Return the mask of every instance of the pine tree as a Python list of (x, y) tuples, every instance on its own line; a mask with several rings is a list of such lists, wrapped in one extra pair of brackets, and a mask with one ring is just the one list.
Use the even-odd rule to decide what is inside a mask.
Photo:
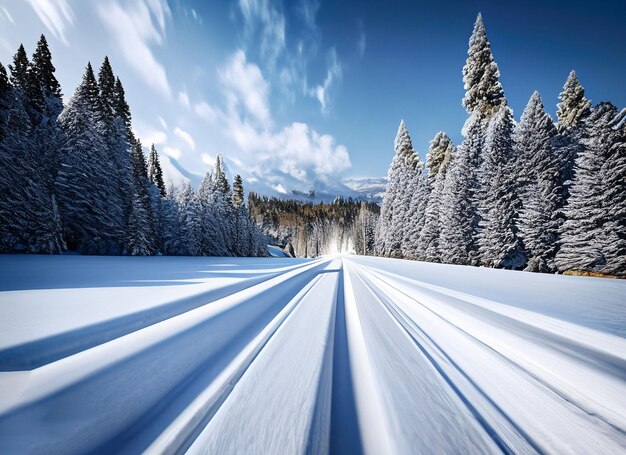
[(550, 117), (545, 111), (539, 94), (534, 92), (525, 109), (515, 132), (516, 148), (519, 176), (521, 207), (519, 226), (528, 257), (527, 271), (552, 272), (556, 269), (553, 264), (556, 252), (559, 226), (558, 208), (561, 203), (562, 190), (559, 186), (560, 181), (558, 160), (552, 146), (553, 139), (556, 134), (556, 129)]
[(406, 124), (401, 121), (394, 143), (395, 154), (388, 171), (387, 186), (382, 205), (377, 230), (377, 250), (381, 255), (389, 257), (401, 257), (404, 234), (404, 223), (408, 215), (411, 194), (406, 187), (417, 180), (416, 175), (416, 168), (418, 164), (418, 159), (413, 147)]
[(454, 147), (450, 138), (445, 132), (442, 131), (437, 133), (433, 140), (429, 143), (429, 150), (427, 154), (427, 159), (426, 166), (428, 170), (428, 179), (431, 185), (434, 183), (440, 169), (446, 164), (446, 160), (450, 158), (451, 154), (453, 153)]
[(114, 167), (108, 154), (106, 135), (106, 127), (102, 114), (101, 101), (98, 86), (91, 65), (88, 63), (83, 79), (59, 119), (68, 142), (60, 158), (60, 167), (56, 184), (59, 201), (69, 247), (90, 254), (120, 254), (122, 245), (124, 221), (124, 207), (119, 206), (117, 198), (112, 197), (116, 189), (111, 186), (109, 179)]
[(469, 41), (468, 57), (463, 68), (463, 77), (466, 92), (462, 102), (469, 114), (477, 112), (485, 116), (491, 116), (502, 106), (507, 105), (502, 86), (499, 80), (500, 73), (492, 55), (490, 44), (487, 37), (481, 14), (479, 13), (476, 20), (473, 31)]
[(56, 120), (62, 111), (63, 107), (61, 87), (55, 75), (56, 70), (52, 62), (52, 56), (45, 37), (42, 33), (32, 58), (32, 71), (42, 90), (45, 101), (45, 113), (50, 120)]
[(160, 193), (162, 197), (165, 197), (167, 193), (166, 192), (162, 169), (160, 165), (159, 157), (154, 144), (152, 144), (150, 154), (148, 160), (148, 174), (150, 182), (158, 188)]
[(243, 184), (241, 176), (238, 174), (234, 176), (233, 189), (233, 205), (237, 210), (244, 202), (244, 193)]
[(214, 173), (214, 179), (217, 186), (223, 194), (228, 194), (230, 191), (230, 186), (227, 178), (225, 174), (223, 161), (222, 157), (219, 153), (216, 158)]
[(184, 255), (197, 256), (202, 254), (202, 237), (203, 228), (201, 222), (201, 211), (196, 194), (189, 181), (185, 181), (181, 191), (177, 194), (178, 198), (179, 214), (179, 241), (180, 247), (179, 254)]
[(569, 74), (562, 91), (559, 96), (559, 100), (557, 113), (558, 127), (559, 131), (564, 131), (577, 126), (583, 118), (589, 114), (591, 104), (585, 96), (585, 92), (576, 75), (576, 73), (573, 69)]
[(621, 275), (626, 274), (626, 236), (625, 232), (626, 216), (626, 185), (623, 178), (626, 173), (626, 150), (624, 129), (618, 130), (613, 129), (611, 123), (616, 113), (616, 109), (611, 103), (601, 103), (593, 108), (583, 122), (583, 151), (577, 158), (570, 199), (565, 209), (566, 220), (561, 229), (561, 247), (558, 252), (556, 262), (560, 271), (575, 270), (593, 271)]
[[(223, 182), (221, 186), (215, 179), (215, 174), (208, 172), (199, 187), (197, 197), (199, 205), (199, 212), (202, 234), (200, 240), (200, 247), (202, 254), (212, 256), (228, 256), (231, 251), (230, 247), (234, 237), (233, 222), (230, 212), (227, 208), (232, 207), (228, 195), (223, 193)], [(220, 158), (218, 157), (214, 171), (217, 174), (220, 170), (219, 164)]]
[(572, 69), (559, 96), (560, 101), (557, 106), (558, 132), (554, 139), (553, 144), (558, 157), (561, 177), (562, 196), (560, 201), (565, 205), (569, 197), (569, 190), (573, 176), (573, 171), (576, 158), (583, 149), (581, 142), (582, 138), (581, 122), (590, 114), (590, 103), (585, 96), (584, 89), (577, 78), (576, 73)]
[(513, 141), (514, 120), (512, 112), (508, 107), (504, 107), (491, 119), (487, 132), (480, 175), (482, 196), (479, 208), (482, 228), (478, 240), (481, 263), (489, 267), (519, 269), (525, 265), (526, 261), (522, 243), (519, 237), (517, 226), (517, 217), (520, 204), (517, 193), (514, 168), (517, 163), (514, 158)]
[[(157, 249), (155, 227), (150, 190), (151, 185), (148, 177), (147, 168), (142, 146), (140, 141), (136, 139), (133, 149), (133, 199), (130, 216), (127, 224), (126, 237), (126, 251), (130, 254), (139, 254), (144, 255), (153, 254)], [(132, 246), (139, 241), (140, 247)], [(133, 253), (133, 248), (140, 253)]]
[(477, 242), (480, 218), (478, 210), (478, 201), (480, 194), (480, 188), (478, 171), (481, 164), (481, 155), (484, 141), (485, 121), (480, 114), (475, 112), (466, 122), (463, 129), (464, 139), (448, 168), (442, 193), (440, 217), (441, 226), (439, 242), (439, 247), (443, 262), (459, 264), (478, 264), (478, 246)]
[[(449, 164), (453, 157), (455, 149), (446, 133), (440, 131), (431, 143), (429, 157), (439, 157), (435, 162), (440, 164), (430, 166), (428, 175), (431, 187), (430, 194), (424, 216), (424, 225), (420, 234), (422, 253), (422, 258), (427, 261), (434, 262), (441, 262), (441, 254), (439, 250), (439, 239), (441, 226), (440, 215), (442, 207), (442, 199), (445, 180), (447, 171)], [(435, 177), (431, 177), (434, 173)]]
[(9, 80), (3, 66), (0, 72), (1, 109), (0, 158), (0, 222), (0, 252), (57, 253), (64, 247), (60, 227), (59, 213), (55, 198), (51, 193), (44, 158), (37, 139), (41, 136), (42, 108), (42, 94), (34, 76), (22, 45), (14, 57)]
[(429, 200), (430, 192), (430, 188), (427, 177), (424, 173), (424, 165), (416, 153), (415, 168), (407, 183), (405, 190), (405, 194), (409, 197), (408, 209), (402, 224), (404, 233), (402, 243), (402, 254), (404, 258), (419, 259), (423, 257), (424, 248), (421, 239), (421, 234), (425, 221), (425, 211)]

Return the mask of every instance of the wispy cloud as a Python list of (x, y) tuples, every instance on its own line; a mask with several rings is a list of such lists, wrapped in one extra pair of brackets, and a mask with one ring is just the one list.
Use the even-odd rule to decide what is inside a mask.
[(190, 133), (178, 127), (177, 126), (174, 130), (174, 134), (179, 138), (185, 142), (192, 150), (195, 150), (196, 145), (194, 140)]
[(148, 84), (166, 96), (171, 98), (171, 91), (165, 71), (162, 65), (158, 62), (151, 49), (152, 44), (161, 45), (165, 39), (166, 18), (171, 15), (167, 2), (163, 0), (136, 0), (132, 2), (125, 2), (123, 6), (117, 1), (99, 3), (98, 13), (118, 44), (120, 49), (130, 66), (134, 68)]
[[(74, 24), (75, 17), (72, 9), (66, 0), (27, 0), (39, 18), (48, 30), (52, 33), (54, 37), (62, 41), (65, 45), (69, 45), (65, 35), (66, 27)], [(10, 19), (12, 23), (13, 21), (5, 7), (2, 8)]]
[(247, 62), (246, 55), (242, 50), (238, 50), (229, 60), (224, 68), (220, 70), (219, 77), (227, 98), (229, 111), (234, 111), (242, 107), (246, 114), (263, 126), (268, 126), (270, 122), (270, 113), (268, 105), (268, 98), (269, 84), (264, 78), (260, 69), (257, 65)]
[(202, 101), (195, 104), (194, 107), (195, 112), (202, 118), (210, 122), (214, 122), (218, 117), (218, 113), (215, 108), (214, 108), (205, 101)]
[(286, 41), (285, 34), (285, 17), (278, 7), (269, 0), (239, 0), (239, 7), (244, 19), (245, 33), (248, 40), (252, 39), (258, 34), (260, 39), (262, 56), (267, 59), (269, 64), (273, 67), (278, 57), (284, 50)]
[(316, 98), (319, 102), (323, 113), (328, 112), (329, 106), (329, 92), (332, 86), (336, 81), (341, 79), (343, 74), (341, 65), (337, 57), (334, 47), (328, 54), (328, 66), (326, 76), (322, 84), (316, 86), (310, 89), (310, 94)]
[(318, 182), (328, 182), (351, 166), (349, 155), (345, 146), (337, 143), (334, 137), (318, 133), (306, 123), (296, 122), (275, 130), (268, 99), (270, 87), (259, 67), (253, 63), (248, 62), (244, 50), (238, 50), (219, 71), (220, 86), (225, 100), (225, 105), (223, 109), (204, 103), (195, 105), (196, 111), (206, 112), (206, 119), (218, 123), (220, 129), (226, 133), (244, 155), (248, 177), (263, 182), (276, 190), (279, 184), (282, 189), (288, 188), (311, 189)]

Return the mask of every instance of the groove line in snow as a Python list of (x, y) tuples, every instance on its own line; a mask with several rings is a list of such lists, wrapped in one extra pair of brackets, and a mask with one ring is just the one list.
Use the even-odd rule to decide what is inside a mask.
[[(425, 305), (414, 295), (410, 295), (401, 290), (396, 290), (396, 292), (400, 292), (403, 296), (423, 307), (438, 318), (443, 322), (476, 342), (488, 351), (492, 352), (500, 358), (507, 364), (513, 366), (519, 373), (528, 377), (537, 386), (544, 387), (546, 399), (555, 404), (560, 401), (562, 406), (571, 407), (570, 416), (574, 421), (585, 416), (608, 426), (603, 429), (599, 428), (594, 431), (599, 432), (606, 433), (610, 428), (618, 433), (609, 439), (605, 440), (606, 444), (605, 450), (611, 451), (606, 448), (614, 444), (623, 450), (626, 445), (624, 438), (623, 430), (618, 426), (614, 425), (600, 412), (589, 412), (582, 408), (575, 402), (563, 396), (563, 391), (557, 388), (551, 386), (540, 379), (505, 355), (494, 349), (494, 347), (488, 344), (454, 324), (442, 316), (429, 305)], [(370, 271), (365, 271), (378, 283), (377, 287), (388, 287), (392, 286), (388, 276), (385, 280)], [(581, 422), (579, 421), (580, 428), (590, 425)], [(536, 428), (534, 429), (545, 435), (544, 429)], [(578, 412), (582, 413), (579, 417), (575, 417)], [(588, 433), (589, 429), (582, 433)], [(565, 438), (560, 442), (566, 442)], [(467, 350), (468, 345), (464, 344)], [(550, 394), (554, 398), (549, 398)], [(413, 320), (413, 316), (409, 319)], [(523, 425), (527, 427), (527, 423)], [(565, 411), (560, 411), (561, 414)]]

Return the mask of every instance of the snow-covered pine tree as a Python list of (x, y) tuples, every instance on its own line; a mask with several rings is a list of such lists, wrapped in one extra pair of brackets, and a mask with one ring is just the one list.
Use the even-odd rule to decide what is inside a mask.
[(454, 146), (449, 136), (444, 132), (440, 130), (430, 142), (429, 146), (429, 150), (427, 154), (426, 168), (428, 169), (428, 179), (431, 185), (434, 183), (439, 171), (446, 164), (446, 162), (454, 151)]
[[(222, 192), (223, 181), (221, 187), (216, 181), (214, 173), (208, 172), (199, 187), (197, 197), (199, 205), (199, 212), (201, 227), (201, 243), (200, 247), (203, 255), (214, 256), (225, 256), (229, 255), (229, 246), (232, 241), (233, 230), (226, 227), (234, 221), (226, 215), (228, 212), (228, 207), (232, 207), (230, 198)], [(219, 158), (218, 158), (214, 172), (220, 172)]]
[(7, 78), (6, 70), (2, 67), (0, 73), (2, 115), (0, 119), (3, 131), (0, 135), (0, 217), (2, 221), (0, 229), (0, 250), (4, 252), (57, 253), (61, 251), (63, 246), (58, 208), (54, 196), (50, 193), (49, 177), (37, 138), (42, 124), (43, 112), (42, 93), (22, 45), (20, 47), (11, 66), (11, 78)]
[(117, 188), (112, 187), (109, 177), (114, 172), (108, 149), (107, 132), (98, 85), (92, 67), (88, 64), (82, 81), (62, 113), (59, 119), (66, 138), (66, 145), (61, 154), (59, 171), (56, 183), (59, 201), (69, 247), (90, 254), (120, 254), (123, 246), (124, 219), (125, 207), (120, 206), (116, 193)]
[[(152, 254), (157, 250), (154, 219), (152, 211), (152, 204), (150, 192), (151, 184), (148, 177), (147, 167), (142, 145), (137, 138), (133, 147), (133, 199), (130, 211), (128, 224), (126, 231), (126, 251), (130, 254), (135, 254), (147, 255)], [(141, 253), (133, 253), (133, 242), (135, 250)], [(138, 240), (141, 244), (137, 246)]]
[[(109, 173), (111, 188), (111, 193), (109, 197), (114, 204), (122, 208), (122, 218), (118, 221), (122, 227), (129, 223), (128, 217), (136, 200), (135, 192), (140, 199), (142, 192), (133, 187), (133, 146), (132, 137), (128, 131), (124, 120), (118, 110), (118, 106), (126, 103), (121, 89), (122, 100), (118, 99), (120, 95), (117, 90), (116, 85), (118, 81), (115, 77), (109, 59), (105, 56), (98, 75), (98, 87), (99, 87), (103, 121), (106, 132), (108, 162), (110, 166)], [(122, 107), (125, 113), (131, 116), (127, 105)], [(151, 217), (149, 208), (143, 207), (148, 213)]]
[(484, 139), (484, 124), (485, 120), (480, 113), (474, 112), (466, 122), (463, 129), (464, 140), (455, 154), (455, 158), (448, 166), (441, 198), (440, 219), (441, 227), (439, 239), (439, 246), (442, 262), (458, 264), (478, 264), (478, 251), (477, 238), (479, 227), (478, 199), (480, 194), (478, 171), (481, 164), (481, 156)]
[(474, 29), (469, 41), (468, 57), (463, 68), (463, 77), (466, 92), (462, 104), (471, 115), (464, 125), (463, 132), (464, 139), (457, 152), (454, 164), (450, 166), (447, 173), (441, 200), (441, 228), (439, 245), (443, 261), (464, 264), (476, 264), (480, 263), (477, 242), (481, 226), (478, 208), (481, 204), (480, 198), (482, 194), (479, 175), (486, 132), (489, 120), (503, 107), (508, 105), (499, 78), (500, 73), (493, 57), (481, 15), (479, 14), (474, 25)]
[(235, 208), (238, 209), (244, 202), (244, 193), (243, 182), (241, 177), (238, 173), (234, 178), (233, 185), (233, 192), (232, 201)]
[(578, 126), (581, 120), (589, 114), (591, 105), (590, 101), (585, 96), (585, 92), (577, 77), (575, 70), (572, 70), (569, 74), (565, 83), (562, 91), (559, 95), (559, 102), (557, 105), (557, 112), (558, 130), (563, 131)]
[(562, 191), (559, 185), (560, 180), (558, 159), (552, 147), (553, 138), (557, 134), (552, 118), (545, 112), (539, 92), (534, 92), (529, 101), (516, 128), (515, 134), (519, 191), (521, 206), (519, 225), (522, 239), (527, 252), (528, 262), (526, 270), (542, 272), (555, 272), (554, 261), (558, 241), (559, 220), (558, 209), (561, 204)]
[(463, 77), (466, 92), (463, 101), (463, 105), (470, 114), (476, 112), (488, 117), (492, 115), (502, 106), (507, 104), (503, 89), (499, 79), (500, 73), (493, 57), (481, 14), (479, 13), (476, 20), (473, 31), (469, 41), (468, 57), (463, 68)]
[(578, 79), (573, 69), (569, 74), (562, 91), (559, 96), (559, 102), (557, 106), (557, 127), (558, 133), (553, 140), (554, 148), (558, 156), (561, 178), (561, 184), (563, 192), (561, 200), (563, 204), (567, 203), (576, 158), (583, 148), (581, 143), (582, 135), (581, 122), (589, 115), (591, 102), (585, 97), (584, 89)]
[(182, 187), (181, 191), (177, 192), (179, 211), (179, 243), (180, 247), (179, 254), (183, 255), (196, 256), (202, 255), (202, 241), (203, 227), (201, 223), (201, 208), (196, 194), (189, 181), (185, 181)]
[(439, 249), (440, 223), (441, 200), (448, 166), (455, 152), (455, 148), (447, 134), (444, 132), (439, 132), (431, 142), (428, 155), (429, 171), (428, 176), (431, 186), (430, 193), (424, 216), (424, 225), (420, 234), (422, 253), (421, 255), (424, 260), (432, 262), (441, 262), (441, 255)]
[(418, 158), (413, 148), (406, 124), (401, 120), (394, 144), (395, 154), (388, 171), (387, 185), (381, 209), (377, 231), (377, 248), (378, 254), (389, 257), (402, 257), (402, 246), (412, 192), (407, 187), (416, 184), (416, 168), (418, 164)]
[(561, 228), (561, 246), (557, 254), (556, 264), (561, 272), (571, 270), (600, 272), (619, 275), (626, 275), (626, 236), (625, 232), (626, 214), (626, 186), (624, 176), (626, 172), (626, 150), (624, 129), (618, 130), (613, 129), (611, 123), (616, 113), (616, 109), (611, 103), (601, 103), (592, 108), (590, 114), (583, 120), (582, 151), (576, 160), (575, 174), (571, 188), (571, 194), (565, 210), (566, 219)]
[(38, 149), (42, 159), (42, 169), (45, 173), (44, 177), (49, 193), (54, 194), (54, 183), (58, 171), (60, 150), (63, 146), (64, 140), (58, 118), (63, 109), (61, 87), (55, 76), (55, 68), (52, 62), (52, 57), (45, 36), (41, 35), (33, 56), (30, 70), (34, 76), (40, 89), (42, 100), (40, 121), (35, 127), (36, 141)]
[(158, 154), (154, 144), (152, 144), (148, 160), (148, 174), (150, 182), (157, 187), (162, 197), (166, 197), (166, 190), (164, 181), (163, 176), (163, 172), (160, 163)]
[(404, 230), (402, 248), (402, 254), (404, 258), (417, 259), (421, 259), (425, 249), (422, 242), (421, 234), (425, 221), (425, 212), (430, 196), (430, 187), (427, 176), (424, 172), (424, 164), (416, 153), (415, 158), (414, 170), (407, 183), (406, 192), (410, 198), (408, 206), (408, 210), (402, 223)]
[(481, 194), (479, 209), (481, 220), (481, 230), (478, 237), (479, 251), (481, 263), (490, 267), (516, 269), (522, 268), (526, 262), (525, 252), (518, 233), (517, 220), (520, 203), (517, 193), (514, 169), (517, 162), (514, 157), (513, 140), (514, 121), (512, 111), (507, 107), (502, 107), (490, 121), (487, 131), (483, 154), (483, 161), (480, 173), (481, 183)]

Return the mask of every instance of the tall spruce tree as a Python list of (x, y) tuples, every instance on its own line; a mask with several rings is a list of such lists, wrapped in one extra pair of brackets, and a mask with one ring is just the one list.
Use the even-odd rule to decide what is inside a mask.
[(565, 208), (566, 220), (561, 228), (561, 247), (558, 252), (556, 262), (560, 271), (576, 270), (598, 272), (620, 275), (626, 274), (626, 186), (624, 176), (626, 172), (626, 151), (624, 130), (615, 130), (611, 124), (617, 109), (610, 103), (601, 103), (593, 108), (583, 122), (583, 149), (576, 161), (575, 173), (568, 204)]
[(520, 190), (521, 208), (519, 226), (528, 258), (527, 271), (555, 272), (554, 261), (557, 246), (559, 223), (558, 209), (561, 204), (562, 191), (559, 185), (560, 181), (558, 160), (552, 146), (553, 139), (556, 134), (556, 129), (551, 118), (545, 111), (539, 93), (534, 91), (525, 109), (515, 132), (516, 152), (518, 159), (517, 167), (520, 172), (518, 179)]
[(53, 195), (55, 190), (54, 183), (58, 172), (60, 151), (64, 145), (64, 139), (58, 118), (63, 109), (62, 94), (60, 85), (55, 75), (56, 70), (52, 62), (52, 56), (44, 35), (41, 36), (32, 58), (30, 70), (37, 83), (41, 97), (41, 107), (37, 122), (34, 127), (36, 146), (41, 157), (41, 169), (49, 192)]
[(405, 123), (401, 121), (394, 143), (395, 154), (388, 171), (387, 185), (381, 209), (377, 231), (377, 250), (381, 255), (389, 257), (401, 257), (405, 227), (404, 223), (407, 218), (412, 194), (406, 188), (416, 182), (416, 169), (418, 165), (418, 159), (412, 144), (408, 130)]
[(559, 162), (561, 178), (562, 195), (561, 200), (562, 204), (566, 204), (569, 197), (569, 190), (573, 177), (573, 173), (576, 157), (583, 151), (581, 122), (590, 114), (590, 102), (585, 96), (584, 89), (577, 78), (574, 69), (569, 74), (562, 91), (559, 96), (559, 102), (557, 106), (558, 133), (555, 137), (553, 143)]
[(243, 182), (241, 177), (238, 173), (234, 178), (233, 185), (233, 204), (235, 208), (241, 207), (244, 202), (244, 193)]
[(479, 262), (477, 242), (480, 218), (478, 208), (478, 200), (480, 196), (480, 185), (478, 171), (481, 165), (482, 151), (484, 140), (484, 125), (485, 119), (476, 111), (466, 122), (463, 130), (464, 138), (456, 153), (456, 157), (450, 165), (447, 172), (441, 199), (441, 227), (439, 243), (443, 261), (458, 264), (475, 264)]
[(585, 116), (589, 114), (591, 103), (585, 96), (585, 92), (577, 77), (576, 73), (573, 69), (569, 74), (562, 91), (559, 95), (559, 100), (557, 114), (558, 127), (559, 131), (564, 131), (571, 128), (575, 128)]
[(476, 20), (473, 31), (469, 41), (468, 57), (463, 68), (463, 77), (466, 92), (463, 101), (463, 105), (470, 114), (476, 112), (489, 117), (502, 106), (507, 104), (502, 86), (499, 80), (500, 73), (492, 55), (490, 43), (487, 37), (481, 13), (479, 13)]
[(108, 155), (105, 126), (98, 86), (91, 65), (88, 64), (82, 80), (59, 119), (67, 141), (60, 158), (60, 165), (56, 185), (69, 247), (90, 254), (120, 254), (123, 236), (123, 218), (124, 208), (119, 206), (115, 198), (110, 198), (113, 189), (108, 178), (113, 167)]
[(480, 173), (482, 194), (479, 208), (482, 228), (478, 240), (481, 263), (489, 267), (519, 269), (525, 265), (526, 259), (517, 226), (518, 211), (520, 207), (515, 178), (515, 167), (517, 163), (514, 156), (513, 141), (514, 120), (511, 110), (507, 107), (502, 107), (492, 119), (487, 130), (483, 156), (483, 161)]
[(0, 72), (2, 99), (0, 103), (2, 110), (0, 118), (2, 124), (0, 138), (0, 217), (2, 221), (0, 229), (0, 250), (4, 252), (59, 253), (63, 247), (59, 214), (55, 198), (48, 183), (49, 177), (38, 139), (41, 135), (43, 112), (42, 93), (31, 67), (23, 47), (21, 45), (14, 58), (9, 79), (3, 66)]
[(163, 177), (163, 172), (160, 163), (159, 156), (154, 144), (152, 144), (148, 160), (148, 174), (150, 182), (157, 187), (162, 197), (165, 197), (167, 194)]

